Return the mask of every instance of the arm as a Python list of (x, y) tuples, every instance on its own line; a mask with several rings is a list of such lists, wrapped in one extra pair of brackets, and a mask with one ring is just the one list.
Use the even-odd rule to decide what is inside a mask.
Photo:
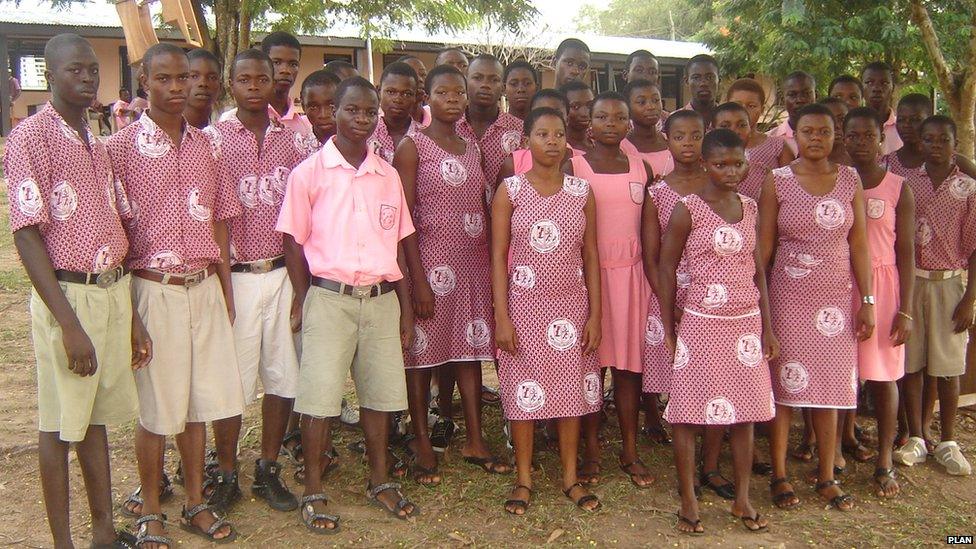
[(764, 181), (759, 201), (759, 243), (760, 257), (764, 271), (770, 268), (778, 238), (777, 229), (777, 222), (779, 205), (776, 194), (774, 177), (770, 172)]
[(585, 281), (588, 293), (589, 309), (589, 316), (585, 326), (582, 342), (583, 352), (587, 354), (595, 351), (599, 348), (602, 338), (601, 328), (602, 320), (602, 304), (599, 255), (597, 241), (596, 208), (592, 189), (590, 189), (584, 209), (586, 225), (583, 238), (583, 257)]
[[(415, 328), (414, 313), (410, 293), (410, 283), (405, 276), (396, 282), (396, 292), (400, 307), (400, 322), (401, 344), (404, 349), (408, 349), (412, 347), (415, 339)], [(403, 246), (402, 241), (398, 248), (397, 263), (402, 273), (406, 272), (406, 264), (403, 251)]]
[(778, 157), (777, 162), (777, 167), (785, 166), (791, 163), (795, 160), (795, 156), (793, 152), (785, 141), (784, 142), (783, 147)]
[(967, 285), (965, 293), (953, 312), (953, 319), (956, 333), (960, 333), (971, 328), (974, 323), (974, 305), (976, 305), (976, 195), (971, 195), (968, 199), (967, 204), (968, 210), (964, 219), (960, 248), (969, 252)]
[(896, 239), (895, 244), (896, 262), (899, 279), (899, 311), (896, 315), (889, 336), (894, 346), (901, 345), (907, 341), (911, 333), (913, 325), (912, 319), (915, 270), (914, 242), (915, 228), (915, 210), (914, 199), (911, 189), (907, 184), (903, 184), (895, 212), (896, 218)]
[[(854, 222), (848, 236), (852, 271), (862, 297), (873, 293), (871, 260), (869, 246), (866, 233), (866, 212), (862, 187), (858, 183), (852, 203), (854, 218)], [(859, 340), (863, 341), (871, 337), (875, 325), (874, 306), (869, 304), (862, 303), (857, 313), (857, 321), (856, 334)]]
[(491, 223), (492, 227), (491, 234), (492, 241), (490, 246), (491, 260), (491, 274), (492, 290), (495, 321), (495, 336), (496, 344), (500, 350), (512, 354), (516, 353), (518, 346), (518, 339), (509, 311), (508, 294), (509, 290), (508, 257), (511, 238), (511, 219), (513, 211), (513, 207), (507, 191), (507, 185), (500, 185), (492, 202)]
[[(500, 187), (503, 180), (514, 175), (514, 163), (512, 155), (508, 155), (504, 159), (499, 171), (498, 176), (495, 182), (489, 182), (494, 183), (496, 191)], [(490, 209), (494, 207), (489, 204)]]
[(690, 233), (692, 222), (690, 213), (683, 202), (678, 202), (672, 211), (667, 229), (664, 234), (660, 255), (660, 261), (658, 267), (658, 296), (660, 304), (662, 322), (665, 332), (665, 343), (668, 349), (672, 351), (676, 348), (675, 302), (676, 296), (676, 271)]
[(966, 156), (957, 153), (955, 156), (955, 162), (956, 164), (964, 174), (972, 178), (976, 179), (976, 164)]
[(230, 264), (230, 251), (229, 232), (226, 220), (213, 222), (213, 229), (214, 237), (220, 249), (221, 262), (216, 265), (216, 273), (220, 281), (223, 291), (229, 318), (233, 325), (236, 315), (231, 277)]
[(290, 315), (292, 331), (296, 333), (301, 330), (303, 311), (303, 306), (310, 284), (310, 274), (308, 264), (302, 247), (292, 235), (285, 233), (283, 237), (283, 244), (286, 268), (289, 279), (293, 288), (293, 298)]
[[(644, 166), (647, 177), (645, 184), (645, 190), (649, 188), (653, 185), (655, 180), (655, 175), (652, 166), (646, 161), (642, 161)], [(647, 199), (645, 195), (645, 203)]]
[[(766, 360), (772, 360), (778, 357), (780, 350), (780, 346), (778, 340), (775, 336), (771, 324), (771, 318), (768, 293), (768, 287), (766, 277), (765, 268), (762, 261), (762, 256), (758, 246), (754, 252), (756, 268), (755, 269), (754, 281), (759, 291), (760, 302), (759, 303), (762, 322), (762, 340), (764, 356)], [(757, 231), (759, 230), (757, 221)]]
[(656, 207), (649, 192), (645, 197), (642, 209), (641, 232), (642, 255), (644, 272), (653, 292), (657, 294), (659, 289), (658, 274), (658, 264), (661, 238), (658, 214)]
[[(409, 276), (413, 286), (413, 308), (417, 317), (423, 319), (431, 318), (434, 313), (435, 299), (423, 266), (419, 250), (418, 233), (414, 232), (401, 241), (401, 249), (403, 253), (406, 270), (403, 271), (405, 276)], [(413, 213), (415, 209), (416, 195), (416, 176), (419, 163), (419, 155), (414, 141), (408, 136), (403, 139), (397, 147), (393, 161), (393, 165), (399, 174), (409, 212)]]

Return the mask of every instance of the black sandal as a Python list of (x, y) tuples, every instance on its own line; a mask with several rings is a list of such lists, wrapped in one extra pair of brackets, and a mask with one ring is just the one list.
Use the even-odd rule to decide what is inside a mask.
[(767, 462), (754, 462), (751, 467), (752, 473), (756, 475), (765, 476), (772, 474), (772, 465)]
[[(764, 525), (760, 525), (758, 521), (762, 518), (760, 513), (756, 512), (754, 517), (743, 516), (739, 517), (742, 522), (744, 526), (749, 532), (756, 533), (768, 530), (768, 524)], [(751, 521), (755, 528), (748, 526)]]
[[(331, 535), (337, 533), (340, 529), (340, 518), (339, 516), (316, 512), (312, 504), (313, 502), (322, 501), (328, 504), (328, 497), (323, 492), (302, 497), (300, 511), (302, 520), (307, 529), (317, 534), (326, 535)], [(315, 522), (319, 520), (325, 520), (332, 523), (332, 528), (316, 526)]]
[[(141, 484), (132, 492), (129, 495), (123, 502), (120, 509), (120, 513), (125, 517), (137, 519), (142, 515), (128, 508), (131, 503), (141, 507), (144, 506), (144, 500), (141, 496)], [(160, 491), (159, 500), (160, 504), (167, 502), (172, 498), (173, 494), (172, 485), (168, 476), (163, 472), (160, 483)]]
[(875, 469), (873, 476), (875, 483), (882, 493), (879, 497), (887, 499), (894, 498), (897, 494), (890, 496), (884, 495), (886, 481), (894, 481), (897, 487), (897, 482), (895, 479), (895, 472), (893, 468), (882, 468), (880, 467)]
[[(831, 506), (833, 506), (836, 510), (844, 512), (850, 511), (854, 509), (854, 498), (849, 494), (843, 493), (833, 497), (828, 500)], [(834, 486), (839, 486), (840, 482), (835, 479), (824, 481), (816, 484), (816, 490), (819, 494), (821, 490)], [(844, 504), (849, 504), (849, 507), (843, 507)]]
[(770, 488), (772, 501), (777, 508), (785, 510), (793, 509), (799, 506), (800, 502), (798, 500), (794, 503), (785, 503), (796, 498), (795, 491), (791, 490), (777, 494), (774, 493), (776, 487), (781, 484), (788, 483), (790, 482), (784, 477), (783, 477), (770, 480)]
[[(578, 487), (586, 490), (586, 488), (582, 482), (577, 482), (564, 490), (563, 492), (565, 496), (575, 503), (576, 506), (586, 511), (596, 511), (602, 508), (602, 504), (597, 496), (591, 493), (583, 496), (575, 500), (570, 494), (574, 488)], [(585, 506), (588, 502), (596, 501), (597, 504), (592, 509)]]
[(672, 443), (672, 439), (670, 435), (663, 426), (657, 426), (653, 427), (644, 427), (642, 430), (642, 434), (647, 437), (651, 441), (663, 445), (668, 445)]
[(150, 522), (158, 522), (165, 527), (165, 523), (167, 519), (165, 514), (160, 513), (158, 514), (149, 514), (140, 516), (136, 521), (135, 525), (137, 529), (137, 533), (135, 547), (140, 548), (147, 543), (154, 543), (158, 545), (165, 545), (168, 549), (173, 547), (173, 543), (171, 539), (165, 536), (149, 534), (147, 524)]
[[(420, 512), (419, 506), (408, 500), (404, 497), (401, 491), (401, 484), (393, 482), (387, 482), (373, 487), (367, 484), (367, 496), (371, 504), (384, 510), (389, 514), (400, 520), (406, 520), (410, 517), (417, 516)], [(378, 499), (379, 494), (389, 490), (393, 490), (399, 498), (394, 508), (390, 508), (384, 503)], [(413, 506), (412, 510), (408, 512), (405, 511), (406, 506)], [(398, 513), (405, 510), (404, 516)]]
[[(723, 476), (718, 470), (700, 473), (700, 482), (703, 487), (711, 490), (716, 494), (726, 500), (734, 500), (736, 496), (734, 484)], [(725, 485), (714, 484), (711, 480), (717, 477), (725, 481)]]
[[(505, 510), (509, 513), (516, 516), (524, 516), (526, 513), (530, 502), (529, 498), (524, 500), (511, 498), (505, 501), (504, 506)], [(530, 498), (534, 491), (529, 487), (521, 484), (517, 484), (512, 491), (513, 492), (519, 489), (524, 489), (528, 491)], [(521, 514), (514, 512), (519, 509), (523, 510)], [(514, 506), (516, 509), (510, 509), (510, 506)]]
[[(494, 456), (485, 457), (467, 456), (463, 456), (464, 461), (475, 465), (479, 467), (485, 472), (491, 474), (509, 474), (512, 470), (511, 466), (507, 464), (502, 460)], [(508, 468), (508, 471), (501, 471), (494, 469), (498, 464)]]
[(679, 532), (687, 535), (698, 536), (702, 536), (705, 532), (700, 519), (697, 519), (693, 521), (683, 516), (679, 513), (675, 514), (679, 520), (679, 521), (691, 527), (693, 531), (685, 531), (679, 530)]
[[(284, 454), (288, 456), (293, 465), (300, 466), (303, 462), (301, 433), (300, 429), (295, 429), (287, 434), (283, 439), (280, 453)], [(288, 444), (293, 441), (297, 442), (289, 448)]]
[[(636, 465), (640, 465), (647, 469), (647, 467), (639, 457), (635, 460), (628, 463), (620, 463), (620, 467), (623, 472), (628, 475), (631, 482), (634, 486), (640, 489), (645, 489), (651, 487), (655, 480), (653, 475), (649, 472), (644, 474), (633, 473), (629, 470)], [(650, 477), (650, 480), (645, 484), (638, 483), (638, 478), (643, 477)]]
[(106, 544), (97, 544), (93, 542), (90, 545), (90, 549), (136, 549), (137, 538), (127, 531), (117, 530), (115, 540)]
[[(180, 528), (188, 533), (205, 538), (209, 541), (218, 544), (223, 544), (232, 543), (237, 537), (237, 532), (230, 523), (220, 517), (212, 510), (208, 504), (202, 503), (188, 509), (184, 506), (181, 515)], [(206, 530), (191, 521), (194, 517), (204, 511), (209, 511), (215, 520)], [(230, 529), (229, 535), (219, 538), (214, 537), (217, 531), (227, 525)]]
[[(324, 480), (328, 474), (335, 470), (339, 465), (339, 455), (334, 447), (330, 450), (323, 452), (323, 457), (329, 460), (322, 472), (321, 479)], [(303, 460), (297, 467), (293, 474), (294, 481), (303, 486), (305, 482), (305, 465)]]
[[(578, 475), (579, 482), (587, 486), (594, 486), (599, 484), (599, 478), (602, 473), (602, 468), (600, 460), (585, 460), (585, 458), (579, 466), (578, 464)], [(581, 470), (590, 464), (595, 464), (598, 470), (594, 473), (585, 473)]]

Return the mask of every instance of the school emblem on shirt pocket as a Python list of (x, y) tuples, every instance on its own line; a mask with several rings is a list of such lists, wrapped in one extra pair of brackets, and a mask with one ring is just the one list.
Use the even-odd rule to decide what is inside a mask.
[(17, 194), (18, 208), (24, 216), (35, 217), (39, 214), (43, 207), (43, 201), (37, 183), (31, 179), (26, 179), (19, 184)]
[(547, 341), (552, 348), (558, 351), (564, 351), (569, 349), (577, 343), (578, 339), (578, 333), (576, 328), (570, 320), (562, 318), (551, 321), (547, 328)]
[(201, 194), (202, 194), (199, 188), (194, 188), (189, 191), (188, 196), (188, 214), (194, 219), (201, 222), (209, 221), (212, 217), (212, 212), (210, 208), (204, 205), (200, 204)]
[(455, 158), (449, 157), (442, 160), (440, 167), (440, 172), (442, 177), (446, 184), (455, 187), (462, 185), (467, 179), (467, 172), (465, 167)]
[(976, 181), (967, 177), (955, 176), (949, 183), (948, 187), (951, 195), (958, 200), (965, 200), (976, 191)]
[(630, 194), (632, 201), (636, 204), (642, 204), (644, 199), (644, 191), (645, 185), (641, 182), (629, 182), (630, 190)]
[(61, 181), (55, 185), (51, 192), (50, 203), (51, 216), (56, 220), (61, 221), (67, 221), (77, 209), (78, 205), (78, 197), (76, 192), (69, 182), (65, 181)]
[(533, 380), (527, 380), (522, 382), (516, 387), (515, 394), (517, 406), (526, 413), (532, 413), (544, 408), (546, 399), (545, 393), (541, 385), (537, 382)]
[(843, 205), (835, 199), (830, 198), (822, 200), (815, 205), (815, 219), (816, 223), (825, 229), (832, 230), (837, 228), (844, 224), (846, 220), (846, 216)]
[(886, 207), (885, 200), (873, 198), (868, 198), (867, 203), (867, 214), (869, 218), (876, 219), (880, 219), (884, 214)]
[(512, 130), (506, 132), (501, 136), (500, 143), (505, 154), (510, 154), (520, 147), (522, 135), (520, 132)]
[(239, 182), (238, 193), (241, 202), (245, 207), (254, 208), (258, 206), (258, 180), (257, 176), (253, 174), (242, 176)]
[(465, 232), (472, 237), (477, 237), (483, 233), (484, 229), (484, 216), (479, 213), (465, 213), (463, 216), (463, 223)]
[(727, 425), (735, 423), (736, 414), (733, 404), (727, 399), (723, 397), (716, 397), (705, 404), (705, 416), (706, 424), (713, 425)]
[(160, 158), (166, 155), (170, 150), (170, 143), (164, 138), (158, 137), (153, 130), (143, 129), (138, 133), (136, 141), (138, 152), (147, 158)]
[(393, 228), (396, 221), (397, 207), (384, 204), (380, 208), (380, 226), (385, 230), (389, 230)]
[(589, 372), (584, 377), (582, 381), (584, 398), (587, 403), (591, 405), (599, 405), (602, 399), (602, 393), (600, 385), (600, 377), (594, 372)]

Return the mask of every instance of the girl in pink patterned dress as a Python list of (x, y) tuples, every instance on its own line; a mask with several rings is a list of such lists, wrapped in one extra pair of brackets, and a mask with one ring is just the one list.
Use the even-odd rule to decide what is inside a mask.
[[(790, 165), (773, 171), (764, 184), (760, 202), (760, 236), (764, 267), (776, 255), (769, 279), (772, 325), (782, 347), (779, 358), (773, 361), (771, 371), (777, 410), (771, 431), (773, 474), (771, 490), (776, 506), (791, 509), (800, 503), (786, 477), (786, 451), (793, 407), (811, 407), (818, 452), (817, 491), (837, 509), (845, 511), (853, 508), (853, 498), (843, 493), (834, 477), (837, 410), (856, 408), (857, 370), (857, 338), (868, 339), (874, 328), (874, 297), (871, 293), (871, 262), (865, 227), (865, 209), (859, 177), (853, 168), (837, 165), (827, 160), (834, 141), (833, 113), (825, 105), (812, 104), (799, 109), (795, 122), (800, 158)], [(854, 280), (864, 299), (860, 308), (852, 307)]]
[[(755, 201), (735, 191), (748, 170), (743, 142), (732, 130), (720, 129), (709, 132), (703, 143), (703, 162), (711, 183), (698, 193), (685, 196), (674, 207), (661, 249), (659, 285), (666, 344), (674, 353), (671, 393), (664, 417), (674, 426), (674, 448), (681, 505), (678, 528), (687, 533), (703, 533), (694, 490), (695, 437), (701, 425), (706, 432), (730, 430), (735, 483), (735, 500), (731, 510), (751, 532), (768, 527), (748, 499), (752, 460), (753, 423), (771, 420), (775, 411), (767, 361), (775, 356), (779, 348), (771, 329), (765, 274), (758, 260), (756, 231), (758, 207)], [(675, 313), (676, 267), (683, 255), (694, 280), (683, 305), (684, 313), (676, 330)]]
[[(603, 339), (599, 351), (601, 367), (611, 369), (614, 396), (622, 440), (620, 466), (637, 488), (646, 488), (655, 480), (639, 457), (637, 451), (638, 420), (641, 389), (643, 326), (651, 288), (642, 269), (641, 234), (640, 230), (642, 207), (646, 190), (652, 182), (653, 175), (650, 167), (640, 157), (627, 154), (621, 148), (630, 120), (627, 102), (623, 96), (615, 92), (603, 92), (595, 99), (592, 109), (593, 147), (585, 155), (571, 158), (563, 167), (565, 173), (588, 180), (597, 204), (597, 229), (601, 268), (602, 328)], [(599, 417), (584, 418), (583, 426), (586, 443), (585, 464), (599, 463)]]
[(628, 83), (624, 90), (624, 96), (627, 100), (630, 111), (631, 129), (627, 136), (619, 146), (624, 152), (641, 158), (649, 164), (653, 171), (654, 180), (659, 180), (674, 169), (674, 161), (668, 148), (667, 138), (659, 130), (663, 109), (659, 87), (647, 80), (635, 80)]
[(417, 317), (415, 345), (406, 353), (408, 396), (414, 432), (415, 478), (423, 484), (438, 484), (440, 479), (436, 469), (437, 463), (427, 428), (428, 391), (433, 367), (447, 365), (455, 370), (463, 405), (467, 437), (461, 456), (490, 473), (507, 473), (512, 469), (502, 461), (492, 456), (481, 433), (481, 362), (494, 360), (488, 245), (485, 196), (488, 186), (481, 168), (481, 158), (478, 146), (456, 135), (455, 124), (464, 111), (466, 81), (452, 65), (435, 67), (429, 74), (426, 83), (432, 115), (430, 126), (404, 138), (397, 149), (394, 164), (402, 180), (407, 201), (413, 213), (417, 234), (405, 241), (404, 248), (411, 279)]
[(845, 120), (845, 144), (863, 185), (867, 211), (867, 234), (872, 256), (874, 293), (877, 301), (877, 327), (872, 337), (859, 343), (859, 377), (871, 387), (878, 428), (878, 456), (874, 476), (878, 497), (894, 497), (899, 491), (892, 464), (892, 455), (898, 411), (898, 394), (897, 381), (905, 375), (905, 344), (912, 330), (913, 279), (915, 270), (914, 255), (914, 235), (915, 229), (914, 200), (910, 186), (903, 184), (903, 178), (879, 166), (877, 162), (883, 131), (883, 122), (877, 112), (869, 108), (860, 107), (851, 110)]
[(542, 108), (531, 111), (524, 122), (533, 156), (533, 166), (527, 173), (508, 178), (497, 192), (492, 205), (492, 275), (502, 403), (506, 418), (511, 422), (518, 478), (505, 507), (510, 514), (525, 514), (532, 492), (532, 450), (535, 421), (555, 419), (558, 432), (563, 492), (581, 508), (588, 511), (600, 508), (600, 501), (578, 481), (576, 467), (580, 430), (580, 417), (598, 411), (602, 403), (600, 372), (596, 351), (601, 341), (601, 294), (595, 207), (595, 201), (586, 180), (562, 174), (559, 167), (566, 147), (565, 124), (558, 110)]
[[(770, 170), (793, 162), (794, 155), (782, 137), (767, 135), (758, 130), (758, 122), (763, 113), (766, 102), (765, 90), (755, 79), (743, 78), (733, 82), (726, 93), (726, 101), (741, 105), (745, 111), (747, 124), (743, 128), (740, 122), (736, 122), (735, 127), (731, 127), (746, 142), (746, 157), (749, 163), (749, 172), (746, 177), (740, 184), (738, 192), (758, 200), (763, 181)], [(717, 120), (718, 110), (713, 115), (713, 122)], [(727, 122), (720, 127), (729, 127)]]

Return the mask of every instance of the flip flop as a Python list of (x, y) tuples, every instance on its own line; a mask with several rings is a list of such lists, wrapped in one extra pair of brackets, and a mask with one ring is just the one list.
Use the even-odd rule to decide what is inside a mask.
[[(516, 516), (524, 516), (527, 511), (530, 501), (531, 500), (513, 499), (505, 500), (504, 506), (505, 510), (509, 513)], [(530, 498), (534, 491), (529, 487), (518, 483), (512, 491), (519, 489), (524, 489), (528, 491)], [(509, 509), (511, 505), (519, 509), (523, 510), (521, 514), (515, 512)]]
[(679, 530), (680, 533), (693, 536), (701, 536), (705, 534), (702, 524), (701, 520), (699, 519), (693, 521), (683, 516), (679, 513), (675, 513), (680, 522), (685, 524), (689, 526), (694, 530), (690, 531), (685, 531)]
[[(479, 467), (485, 472), (491, 474), (511, 474), (512, 468), (502, 460), (493, 456), (486, 457), (468, 456), (463, 456), (464, 461), (475, 465)], [(494, 467), (498, 465), (508, 467), (508, 471), (499, 471)]]
[[(759, 521), (762, 517), (757, 511), (754, 517), (742, 516), (737, 518), (739, 518), (747, 530), (753, 533), (756, 533), (768, 530), (768, 524), (761, 526), (759, 525)], [(749, 522), (751, 522), (756, 526), (755, 528), (749, 527)]]

